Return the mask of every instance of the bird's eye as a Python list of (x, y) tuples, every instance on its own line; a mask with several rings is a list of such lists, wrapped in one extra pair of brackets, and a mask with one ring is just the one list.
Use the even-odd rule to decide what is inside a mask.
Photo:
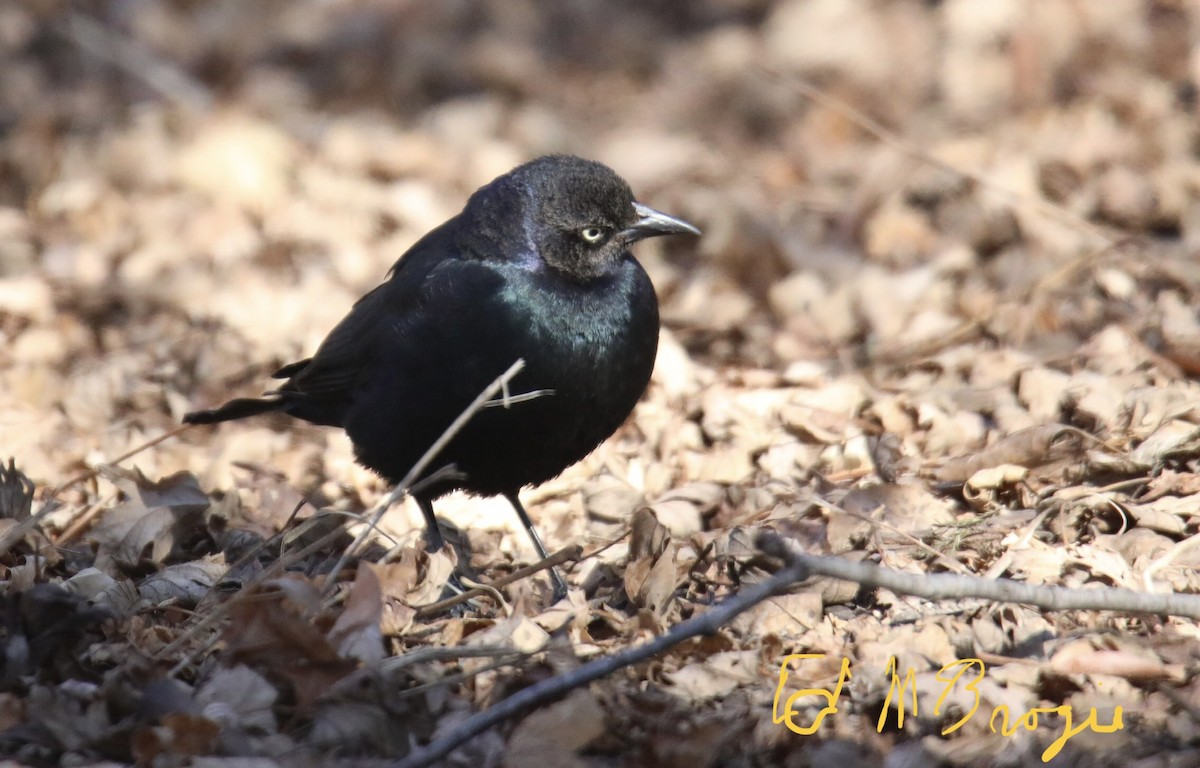
[(605, 232), (603, 228), (595, 226), (583, 228), (580, 232), (581, 237), (589, 244), (596, 244), (602, 241), (605, 236)]

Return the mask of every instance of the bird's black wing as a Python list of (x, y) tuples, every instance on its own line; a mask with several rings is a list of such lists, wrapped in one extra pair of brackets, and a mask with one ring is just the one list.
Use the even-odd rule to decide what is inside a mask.
[(283, 367), (273, 375), (277, 378), (289, 378), (280, 391), (299, 394), (308, 399), (330, 399), (339, 397), (352, 387), (372, 358), (378, 326), (394, 311), (403, 311), (403, 302), (397, 307), (391, 307), (393, 294), (401, 293), (389, 282), (378, 286), (357, 301), (349, 313), (328, 335), (312, 357)]
[(458, 256), (449, 236), (456, 219), (452, 219), (425, 236), (398, 260), (389, 273), (389, 278), (357, 301), (349, 313), (328, 335), (312, 357), (286, 365), (275, 372), (274, 377), (289, 379), (277, 391), (286, 403), (284, 409), (296, 416), (318, 423), (340, 425), (342, 414), (350, 402), (356, 388), (374, 366), (380, 337), (389, 326), (403, 321), (405, 315), (414, 309), (430, 271), (439, 263)]

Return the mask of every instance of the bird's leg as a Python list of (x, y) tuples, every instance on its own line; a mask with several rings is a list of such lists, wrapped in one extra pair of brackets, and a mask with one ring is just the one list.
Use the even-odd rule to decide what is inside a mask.
[[(426, 542), (425, 551), (431, 554), (441, 551), (445, 546), (445, 542), (434, 513), (432, 501), (424, 497), (415, 497), (426, 521)], [(468, 591), (462, 583), (457, 572), (450, 574), (444, 588), (442, 600)]]
[(435, 516), (431, 499), (417, 496), (417, 502), (422, 512), (426, 522), (426, 551), (432, 553), (440, 551), (445, 544), (440, 528)]
[[(527, 513), (520, 502), (516, 491), (504, 494), (517, 513), (521, 522), (526, 530), (540, 559), (544, 560), (550, 557), (538, 533), (532, 523)], [(557, 602), (567, 596), (567, 585), (556, 567), (551, 567), (549, 571), (553, 587), (553, 601)]]

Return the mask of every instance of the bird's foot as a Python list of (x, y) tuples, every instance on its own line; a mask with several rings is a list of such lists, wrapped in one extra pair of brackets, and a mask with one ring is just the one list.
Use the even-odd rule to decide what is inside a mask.
[(556, 567), (552, 567), (549, 572), (552, 584), (552, 594), (551, 605), (555, 604), (567, 598), (568, 592), (568, 586)]

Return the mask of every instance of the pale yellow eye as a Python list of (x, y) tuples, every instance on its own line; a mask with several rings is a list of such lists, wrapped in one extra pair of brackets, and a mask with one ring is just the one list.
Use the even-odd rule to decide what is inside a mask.
[(582, 229), (580, 233), (581, 237), (589, 244), (596, 244), (602, 241), (606, 235), (603, 228), (593, 226)]

